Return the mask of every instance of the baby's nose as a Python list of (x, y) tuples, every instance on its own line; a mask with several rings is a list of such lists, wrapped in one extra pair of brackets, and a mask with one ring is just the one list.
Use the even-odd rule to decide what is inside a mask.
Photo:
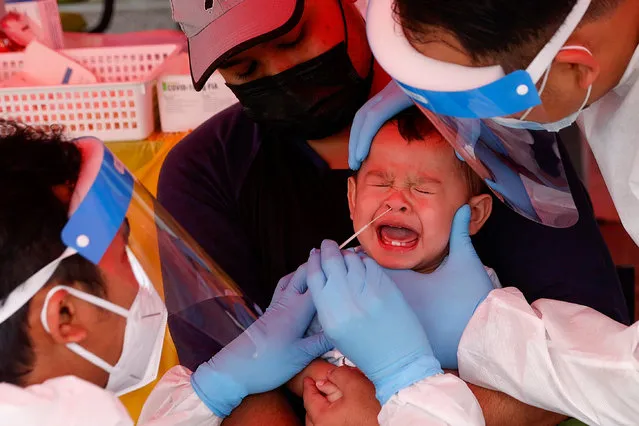
[(403, 195), (401, 191), (396, 191), (395, 193), (387, 198), (385, 202), (386, 208), (391, 208), (393, 212), (400, 212), (405, 213), (409, 211), (410, 205), (406, 199)]

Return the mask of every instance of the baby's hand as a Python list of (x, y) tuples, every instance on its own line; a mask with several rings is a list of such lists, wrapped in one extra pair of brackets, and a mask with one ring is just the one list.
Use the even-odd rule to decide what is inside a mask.
[(325, 396), (327, 401), (330, 403), (334, 402), (341, 398), (343, 394), (336, 384), (332, 382), (328, 378), (324, 380), (315, 381), (315, 385), (320, 392)]
[(289, 390), (301, 398), (303, 396), (304, 384), (303, 382), (304, 378), (310, 378), (314, 384), (317, 381), (324, 380), (328, 377), (329, 372), (337, 368), (329, 363), (321, 359), (317, 359), (312, 362), (301, 372), (288, 382), (287, 386)]
[(380, 411), (381, 407), (375, 395), (375, 386), (356, 368), (344, 366), (336, 368), (328, 373), (327, 379), (315, 381), (307, 377), (304, 380), (304, 406), (307, 412), (306, 419), (306, 426), (353, 426), (378, 425), (377, 416)]

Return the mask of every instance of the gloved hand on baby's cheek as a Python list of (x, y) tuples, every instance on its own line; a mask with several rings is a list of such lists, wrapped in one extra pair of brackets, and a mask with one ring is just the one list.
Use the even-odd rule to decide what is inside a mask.
[(443, 367), (449, 369), (458, 369), (457, 351), (462, 334), (478, 306), (493, 289), (493, 284), (473, 246), (469, 233), (471, 213), (468, 205), (463, 205), (455, 214), (451, 230), (449, 255), (437, 269), (429, 274), (422, 274), (408, 270), (385, 270), (400, 290), (420, 321), (429, 339), (435, 355)]
[[(446, 260), (432, 273), (424, 274), (408, 270), (397, 270), (383, 269), (401, 292), (406, 301), (418, 318), (427, 336), (435, 356), (445, 369), (458, 369), (457, 352), (460, 339), (477, 306), (484, 300), (493, 288), (493, 284), (475, 250), (469, 235), (469, 225), (471, 216), (470, 207), (466, 205), (459, 208), (454, 217), (450, 237), (450, 251)], [(354, 250), (361, 259), (368, 258), (367, 254), (360, 248)], [(315, 317), (312, 323), (312, 331), (315, 333), (321, 330)]]

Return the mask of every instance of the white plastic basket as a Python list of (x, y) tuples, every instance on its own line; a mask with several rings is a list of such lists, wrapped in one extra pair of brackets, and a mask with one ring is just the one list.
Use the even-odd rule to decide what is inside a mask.
[[(63, 126), (70, 137), (94, 136), (104, 141), (140, 140), (148, 137), (155, 127), (154, 96), (154, 71), (179, 46), (172, 44), (128, 46), (72, 49), (62, 50), (64, 54), (74, 59), (89, 69), (97, 76), (99, 83), (86, 85), (65, 85), (16, 88), (0, 88), (0, 117), (19, 121), (32, 126), (58, 124)], [(7, 79), (23, 67), (22, 53), (1, 53), (0, 58), (0, 80)]]

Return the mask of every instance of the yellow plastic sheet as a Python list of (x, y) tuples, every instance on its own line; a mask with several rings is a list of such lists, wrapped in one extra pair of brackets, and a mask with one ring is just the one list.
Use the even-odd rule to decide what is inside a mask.
[(124, 142), (116, 142), (106, 143), (107, 147), (116, 155), (148, 190), (155, 196), (157, 195), (157, 186), (160, 170), (168, 152), (181, 140), (189, 133), (154, 133), (146, 140), (142, 141)]
[[(167, 134), (158, 133), (151, 135), (146, 141), (107, 143), (106, 145), (127, 167), (149, 191), (152, 195), (157, 196), (157, 186), (160, 169), (170, 149), (182, 139), (185, 134)], [(121, 397), (121, 400), (126, 407), (134, 421), (137, 421), (144, 403), (158, 380), (145, 387)], [(160, 365), (158, 373), (158, 379), (162, 377), (166, 371), (179, 363), (176, 350), (167, 328), (165, 336)], [(153, 235), (149, 235), (148, 244), (156, 244)], [(163, 296), (163, 288), (157, 288), (159, 294)], [(157, 260), (158, 264), (156, 271), (160, 271), (158, 254)], [(153, 280), (158, 284), (161, 280)]]

